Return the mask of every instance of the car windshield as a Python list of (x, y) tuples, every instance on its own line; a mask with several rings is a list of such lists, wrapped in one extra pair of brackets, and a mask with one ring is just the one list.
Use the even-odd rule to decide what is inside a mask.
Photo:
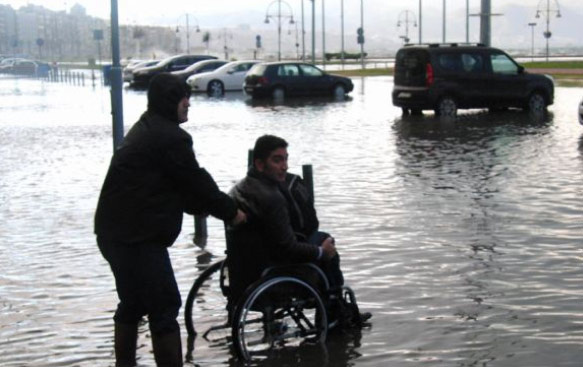
[(256, 64), (249, 70), (248, 75), (255, 75), (259, 76), (263, 75), (266, 68), (266, 66), (261, 64)]

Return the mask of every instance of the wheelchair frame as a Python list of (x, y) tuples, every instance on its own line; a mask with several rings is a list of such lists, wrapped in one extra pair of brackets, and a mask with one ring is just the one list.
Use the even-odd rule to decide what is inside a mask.
[[(195, 326), (208, 343), (209, 347), (231, 345), (239, 358), (246, 360), (266, 357), (275, 350), (325, 342), (329, 328), (335, 327), (337, 321), (328, 323), (328, 309), (330, 297), (328, 280), (322, 270), (311, 263), (276, 266), (264, 270), (260, 279), (248, 286), (235, 305), (228, 305), (228, 298), (230, 290), (228, 282), (228, 260), (224, 259), (212, 264), (200, 274), (191, 287), (185, 305), (185, 323), (189, 336), (194, 338), (198, 334)], [(322, 283), (318, 288), (302, 277), (291, 274), (301, 267), (313, 271)], [(352, 293), (349, 287), (344, 288)]]

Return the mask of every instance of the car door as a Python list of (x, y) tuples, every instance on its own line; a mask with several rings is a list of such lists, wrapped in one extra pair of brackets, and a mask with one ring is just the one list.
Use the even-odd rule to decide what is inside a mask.
[(493, 52), (489, 54), (488, 61), (490, 69), (490, 76), (488, 86), (489, 94), (497, 106), (514, 106), (523, 98), (527, 87), (527, 81), (523, 73), (523, 69), (509, 56), (502, 52)]
[(229, 69), (223, 79), (223, 82), (226, 90), (242, 90), (244, 79), (248, 71), (256, 62), (246, 62), (244, 63), (240, 63), (235, 65)]
[(460, 53), (460, 57), (461, 67), (459, 71), (460, 75), (459, 83), (460, 82), (462, 94), (465, 98), (465, 105), (470, 108), (481, 107), (487, 107), (491, 102), (491, 97), (487, 92), (487, 86), (489, 82), (489, 73), (487, 73), (485, 66), (485, 55), (478, 50), (468, 50)]
[(300, 71), (298, 64), (292, 63), (287, 64), (278, 65), (277, 74), (278, 83), (284, 86), (288, 95), (301, 95), (305, 93), (305, 86)]
[(331, 87), (331, 79), (323, 71), (312, 65), (308, 64), (300, 64), (301, 78), (301, 88), (304, 94), (309, 95), (319, 94), (323, 94), (329, 91)]

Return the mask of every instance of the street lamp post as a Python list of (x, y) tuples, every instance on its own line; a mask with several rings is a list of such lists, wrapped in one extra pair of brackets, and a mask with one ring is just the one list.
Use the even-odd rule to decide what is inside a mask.
[[(293, 13), (291, 6), (286, 1), (282, 0), (273, 0), (268, 7), (266, 12), (265, 23), (268, 24), (269, 22), (269, 18), (277, 18), (278, 32), (278, 60), (281, 60), (281, 18), (289, 18), (289, 24), (294, 24)], [(277, 4), (277, 14), (270, 14), (269, 11), (272, 5)], [(289, 14), (282, 14), (282, 10), (281, 7), (282, 3), (286, 5), (289, 12)]]
[(121, 144), (124, 135), (123, 120), (123, 108), (122, 87), (123, 83), (122, 76), (122, 69), (120, 63), (119, 25), (118, 16), (118, 9), (117, 0), (111, 0), (111, 37), (112, 57), (111, 80), (111, 99), (112, 115), (113, 145), (114, 151)]
[(311, 54), (312, 64), (315, 64), (315, 0), (311, 0), (312, 4), (312, 32), (311, 39), (312, 37), (311, 44)]
[(325, 42), (326, 37), (325, 36), (325, 0), (321, 0), (322, 2), (322, 64), (325, 70), (326, 63), (326, 59)]
[(302, 61), (305, 62), (305, 32), (304, 13), (304, 0), (301, 0), (301, 9), (302, 25), (301, 29), (302, 35)]
[(419, 0), (419, 42), (421, 45), (422, 41), (422, 0)]
[[(546, 20), (546, 30), (543, 34), (546, 40), (546, 61), (549, 62), (549, 39), (551, 38), (552, 34), (550, 30), (550, 14), (555, 13), (557, 18), (560, 18), (561, 16), (558, 0), (553, 0), (551, 6), (551, 0), (540, 0), (537, 7), (536, 18), (540, 18), (540, 14), (544, 13)], [(541, 5), (546, 1), (546, 7), (541, 9)]]
[(410, 39), (409, 38), (409, 23), (413, 23), (413, 27), (417, 27), (417, 23), (415, 20), (415, 13), (409, 10), (404, 10), (399, 14), (397, 23), (397, 27), (400, 27), (403, 23), (405, 26), (405, 35), (400, 37), (401, 38), (402, 38), (405, 44), (409, 43)]
[(341, 59), (342, 67), (344, 68), (345, 59), (344, 50), (344, 0), (341, 0)]
[(442, 42), (445, 43), (446, 41), (446, 0), (443, 0), (443, 5), (442, 24)]
[(531, 27), (531, 61), (534, 61), (534, 27), (538, 24), (535, 22), (531, 22), (527, 24)]
[(222, 33), (219, 37), (219, 39), (223, 37), (224, 45), (223, 47), (225, 55), (225, 60), (229, 61), (229, 55), (228, 38), (231, 38), (232, 40), (233, 36), (232, 33), (226, 30), (228, 29), (224, 28), (223, 27)]
[[(190, 21), (189, 17), (191, 16), (187, 13), (183, 15), (185, 16), (186, 35), (186, 53), (189, 54), (190, 52)], [(200, 28), (198, 24), (198, 19), (197, 21), (196, 17), (192, 16), (193, 17), (196, 23), (196, 33), (200, 32)], [(177, 37), (180, 31), (180, 25), (177, 25), (176, 30)], [(182, 16), (180, 16), (179, 21), (180, 19)]]
[[(363, 6), (363, 0), (361, 0), (360, 4), (361, 6), (360, 12), (361, 18), (361, 26), (360, 28), (364, 35), (364, 25)], [(364, 36), (361, 43), (360, 42), (361, 54), (361, 68), (364, 69)]]

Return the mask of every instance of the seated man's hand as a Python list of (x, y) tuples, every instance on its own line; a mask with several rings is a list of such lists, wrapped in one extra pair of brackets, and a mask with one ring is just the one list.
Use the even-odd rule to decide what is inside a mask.
[(246, 213), (239, 209), (238, 208), (236, 216), (232, 219), (230, 224), (233, 226), (237, 226), (238, 225), (246, 222), (247, 220), (247, 218)]
[(323, 241), (321, 246), (323, 253), (322, 253), (325, 260), (330, 259), (336, 255), (336, 250), (334, 242), (334, 240), (332, 237), (328, 237)]

